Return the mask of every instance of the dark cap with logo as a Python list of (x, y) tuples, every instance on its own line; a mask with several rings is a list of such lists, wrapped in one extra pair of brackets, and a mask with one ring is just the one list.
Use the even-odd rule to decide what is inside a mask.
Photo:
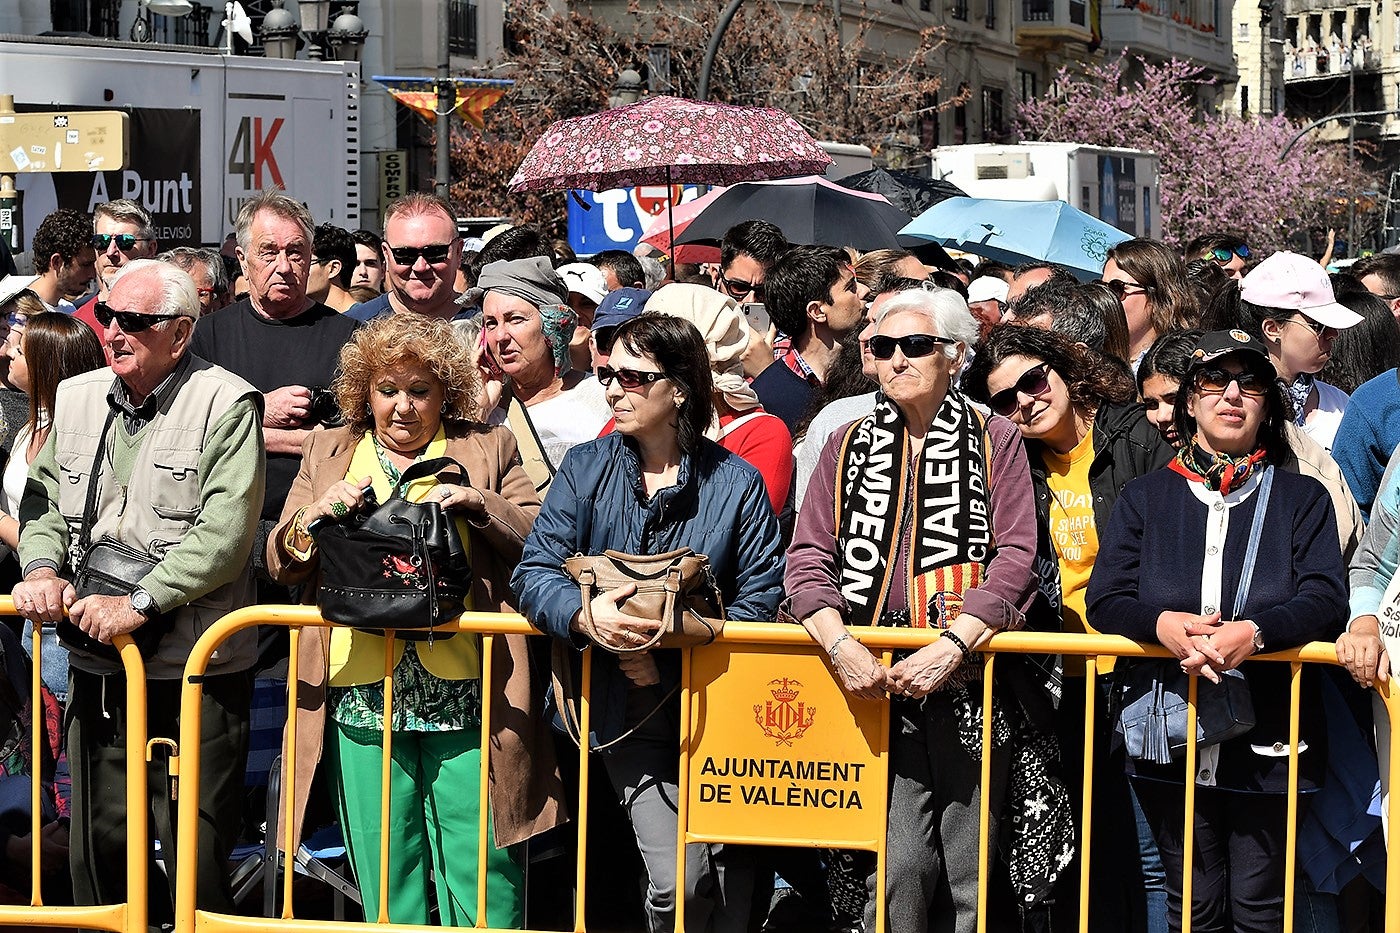
[(608, 293), (600, 303), (594, 315), (593, 331), (608, 327), (615, 327), (641, 314), (652, 294), (649, 290), (634, 288), (621, 288)]
[(1190, 369), (1194, 370), (1227, 355), (1236, 353), (1249, 354), (1257, 357), (1259, 362), (1268, 372), (1276, 372), (1266, 347), (1259, 341), (1243, 330), (1237, 329), (1206, 332), (1198, 341), (1191, 358)]

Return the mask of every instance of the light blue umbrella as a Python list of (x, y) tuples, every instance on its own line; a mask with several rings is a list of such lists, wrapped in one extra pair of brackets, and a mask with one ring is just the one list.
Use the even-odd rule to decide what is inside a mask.
[(911, 236), (1012, 265), (1033, 260), (1043, 260), (1066, 267), (1082, 280), (1100, 277), (1109, 249), (1131, 236), (1063, 201), (1020, 201), (951, 196), (923, 212), (900, 231), (901, 236)]

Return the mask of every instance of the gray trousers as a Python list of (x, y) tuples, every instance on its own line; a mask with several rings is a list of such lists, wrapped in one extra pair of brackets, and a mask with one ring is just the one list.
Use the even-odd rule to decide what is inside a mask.
[[(928, 930), (975, 933), (977, 920), (978, 853), (981, 764), (966, 752), (959, 738), (951, 700), (943, 694), (933, 694), (921, 701), (895, 700), (891, 715), (890, 796), (886, 850), (886, 933), (924, 933)], [(997, 824), (1009, 773), (1009, 757), (1004, 749), (993, 750), (989, 809), (994, 858)], [(867, 879), (868, 898), (864, 921), (864, 933), (874, 933), (876, 916), (876, 876), (873, 871)]]
[[(647, 872), (646, 908), (648, 933), (670, 933), (674, 928), (678, 818), (678, 736), (675, 717), (663, 709), (603, 758), (612, 785), (630, 820)], [(746, 847), (712, 844), (687, 845), (685, 920), (686, 933), (746, 933), (753, 888), (754, 850)], [(655, 707), (662, 694), (655, 688), (635, 688), (628, 691), (627, 724), (637, 722)], [(674, 696), (667, 705), (677, 705)]]

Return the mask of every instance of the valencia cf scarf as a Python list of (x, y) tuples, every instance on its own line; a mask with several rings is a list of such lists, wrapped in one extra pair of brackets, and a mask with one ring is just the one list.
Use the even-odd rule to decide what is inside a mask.
[[(983, 419), (955, 390), (950, 389), (927, 431), (920, 462), (911, 469), (907, 428), (900, 408), (880, 393), (873, 413), (850, 427), (840, 446), (835, 484), (838, 586), (850, 609), (850, 625), (880, 625), (896, 573), (904, 576), (909, 604), (909, 625), (918, 628), (946, 628), (962, 610), (962, 593), (981, 584), (994, 547), (989, 501), (987, 437)], [(902, 539), (909, 539), (906, 565), (897, 566)]]

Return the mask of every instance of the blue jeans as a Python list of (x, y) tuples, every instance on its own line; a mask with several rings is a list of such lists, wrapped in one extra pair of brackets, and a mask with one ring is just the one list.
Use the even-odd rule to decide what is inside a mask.
[(1146, 933), (1168, 933), (1167, 906), (1167, 896), (1165, 880), (1165, 870), (1156, 842), (1135, 791), (1130, 783), (1129, 788), (1135, 820), (1146, 900)]

